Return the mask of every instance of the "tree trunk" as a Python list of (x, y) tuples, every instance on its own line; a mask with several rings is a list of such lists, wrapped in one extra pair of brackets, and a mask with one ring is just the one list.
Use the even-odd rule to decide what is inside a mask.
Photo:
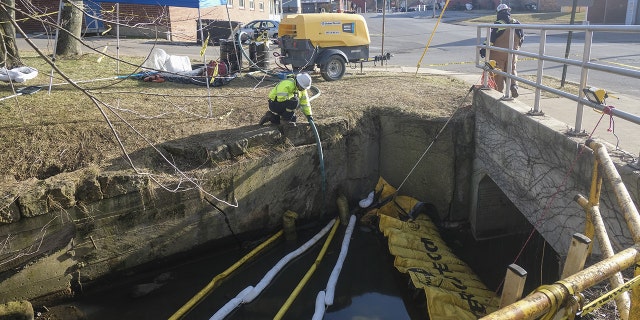
[(0, 63), (0, 67), (5, 67), (8, 69), (12, 69), (23, 65), (19, 55), (16, 39), (15, 29), (11, 21), (15, 21), (15, 11), (11, 8), (15, 8), (15, 0), (0, 0)]
[(60, 29), (56, 49), (56, 53), (61, 56), (70, 56), (82, 54), (82, 43), (78, 40), (81, 36), (83, 15), (82, 11), (77, 8), (83, 6), (83, 0), (65, 0), (64, 7), (61, 16), (61, 31)]

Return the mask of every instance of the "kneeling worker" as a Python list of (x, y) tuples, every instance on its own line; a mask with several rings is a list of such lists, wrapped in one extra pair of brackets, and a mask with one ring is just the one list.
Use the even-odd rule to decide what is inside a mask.
[(262, 125), (269, 121), (274, 124), (279, 124), (281, 119), (286, 122), (295, 124), (296, 120), (295, 110), (299, 107), (310, 122), (312, 119), (312, 113), (309, 102), (307, 90), (311, 87), (312, 80), (308, 73), (301, 73), (281, 81), (269, 92), (269, 110), (260, 120), (259, 125)]

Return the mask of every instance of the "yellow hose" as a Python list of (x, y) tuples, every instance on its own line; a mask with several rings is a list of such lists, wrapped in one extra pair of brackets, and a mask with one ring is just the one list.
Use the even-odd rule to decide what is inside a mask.
[(450, 0), (447, 0), (444, 6), (441, 11), (440, 15), (433, 29), (427, 44), (417, 64), (416, 72), (416, 76), (418, 72), (422, 61), (429, 47), (434, 35), (437, 28), (440, 22), (445, 11), (448, 7)]
[(266, 241), (258, 246), (227, 269), (213, 278), (209, 283), (168, 319), (172, 320), (176, 320), (181, 318), (194, 307), (203, 299), (215, 288), (217, 287), (220, 281), (227, 277), (238, 268), (251, 259), (262, 250), (283, 235), (283, 231), (281, 230)]
[(299, 283), (273, 319), (276, 320), (280, 320), (288, 310), (293, 302), (297, 297), (299, 293), (306, 284), (315, 271), (325, 254), (327, 249), (333, 238), (340, 222), (337, 218), (336, 221), (315, 261)]

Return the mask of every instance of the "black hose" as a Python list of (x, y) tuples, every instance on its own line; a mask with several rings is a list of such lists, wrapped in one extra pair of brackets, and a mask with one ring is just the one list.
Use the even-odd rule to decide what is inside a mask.
[(324, 164), (324, 160), (322, 147), (321, 142), (318, 131), (312, 118), (308, 116), (308, 121), (312, 129), (315, 136), (318, 151), (320, 167), (322, 178), (322, 216), (326, 215), (326, 176)]

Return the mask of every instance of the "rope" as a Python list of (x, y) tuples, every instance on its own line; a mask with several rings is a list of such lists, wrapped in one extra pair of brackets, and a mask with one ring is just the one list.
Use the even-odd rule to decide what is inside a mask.
[(455, 115), (457, 111), (461, 108), (462, 104), (465, 102), (469, 95), (473, 90), (474, 86), (471, 87), (465, 96), (460, 104), (447, 120), (440, 130), (438, 132), (426, 149), (419, 158), (404, 179), (400, 184), (396, 190), (396, 195), (402, 187), (409, 177), (417, 167), (418, 165), (433, 145), (440, 135), (444, 130)]
[(618, 136), (616, 135), (615, 130), (615, 123), (613, 115), (613, 110), (616, 107), (612, 106), (606, 106), (603, 110), (603, 114), (605, 114), (609, 115), (609, 127), (607, 131), (612, 133), (616, 139), (616, 150), (620, 150), (619, 147), (620, 140)]
[(615, 126), (613, 115), (613, 109), (616, 107), (612, 106), (607, 106), (603, 109), (603, 113), (609, 115), (609, 128), (606, 130), (609, 132), (613, 132), (614, 130), (614, 124)]

